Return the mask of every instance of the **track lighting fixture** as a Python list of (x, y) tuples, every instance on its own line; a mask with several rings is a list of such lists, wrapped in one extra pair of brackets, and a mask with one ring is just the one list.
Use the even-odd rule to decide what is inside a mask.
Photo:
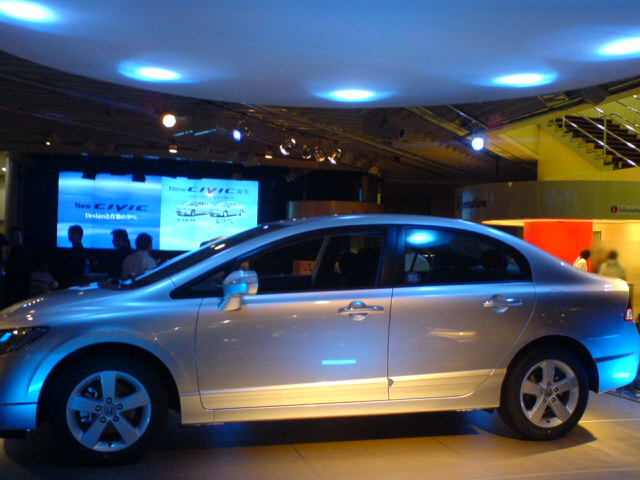
[(267, 150), (265, 153), (265, 159), (271, 159), (273, 158), (273, 154), (272, 150)]
[(251, 134), (250, 130), (249, 129), (243, 121), (241, 121), (233, 131), (232, 136), (235, 141), (239, 142), (243, 140)]
[(313, 153), (313, 156), (315, 160), (319, 163), (320, 163), (324, 162), (327, 158), (326, 154), (319, 146), (315, 146)]
[(175, 154), (178, 153), (178, 148), (177, 144), (171, 144), (169, 147), (169, 153)]
[(339, 148), (335, 148), (332, 152), (327, 158), (328, 159), (330, 163), (335, 165), (339, 161), (342, 156), (342, 150)]
[(288, 137), (279, 147), (281, 153), (285, 156), (289, 156), (295, 147), (296, 146), (296, 142), (295, 138), (292, 137)]
[(301, 148), (301, 155), (303, 159), (308, 160), (312, 159), (313, 157), (313, 153), (310, 147), (306, 144)]

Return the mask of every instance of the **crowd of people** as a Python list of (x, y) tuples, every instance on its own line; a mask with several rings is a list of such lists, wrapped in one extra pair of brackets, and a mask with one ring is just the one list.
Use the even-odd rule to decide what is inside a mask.
[[(56, 261), (60, 266), (56, 272), (56, 279), (49, 270), (51, 258), (42, 253), (32, 256), (23, 243), (23, 232), (17, 227), (11, 228), (8, 239), (0, 233), (0, 248), (8, 246), (8, 253), (1, 265), (4, 271), (4, 284), (0, 292), (2, 308), (35, 295), (39, 295), (57, 289), (86, 284), (89, 280), (90, 261), (82, 242), (85, 233), (80, 225), (73, 225), (68, 229), (67, 236), (72, 247), (60, 251)], [(116, 229), (111, 232), (114, 249), (107, 258), (106, 273), (108, 278), (126, 279), (138, 276), (157, 266), (157, 261), (151, 256), (152, 244), (152, 237), (146, 233), (140, 233), (135, 240), (135, 251), (132, 246), (126, 229)]]
[[(623, 265), (619, 262), (617, 250), (613, 249), (611, 250), (601, 252), (593, 262), (591, 262), (591, 271), (601, 275), (626, 280), (626, 270)], [(590, 249), (583, 249), (580, 254), (573, 263), (573, 266), (584, 271), (589, 271), (588, 261), (592, 256)]]

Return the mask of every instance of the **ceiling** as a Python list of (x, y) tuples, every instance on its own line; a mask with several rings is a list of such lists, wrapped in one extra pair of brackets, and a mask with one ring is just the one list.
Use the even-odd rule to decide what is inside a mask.
[[(17, 2), (0, 1), (0, 111), (0, 149), (15, 152), (174, 157), (186, 159), (278, 166), (292, 170), (343, 169), (379, 175), (390, 181), (432, 181), (458, 183), (535, 178), (535, 161), (514, 157), (496, 145), (477, 153), (467, 145), (471, 134), (622, 94), (640, 89), (640, 7), (636, 1), (618, 0), (614, 9), (606, 2), (493, 1), (425, 2), (401, 0), (393, 3), (353, 1), (262, 2), (255, 0), (180, 2), (97, 2), (54, 0), (39, 4), (51, 14), (34, 22), (9, 16)], [(343, 153), (337, 165), (302, 158), (302, 145), (329, 153), (339, 148)], [(241, 121), (252, 134), (241, 142), (233, 142), (230, 133)], [(531, 73), (520, 86), (496, 82), (500, 76)], [(290, 135), (298, 142), (288, 157), (279, 153), (279, 145)], [(165, 111), (178, 115), (178, 124), (169, 130), (159, 122)], [(330, 92), (351, 90), (351, 102), (331, 100)], [(155, 78), (142, 77), (140, 67), (153, 67)], [(178, 153), (167, 152), (172, 143), (178, 146)]]

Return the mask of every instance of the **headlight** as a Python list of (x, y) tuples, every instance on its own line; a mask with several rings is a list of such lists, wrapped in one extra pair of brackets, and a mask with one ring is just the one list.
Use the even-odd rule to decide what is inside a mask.
[(0, 355), (14, 351), (15, 351), (31, 343), (40, 337), (48, 331), (48, 327), (25, 327), (23, 328), (18, 328), (6, 330), (0, 330)]

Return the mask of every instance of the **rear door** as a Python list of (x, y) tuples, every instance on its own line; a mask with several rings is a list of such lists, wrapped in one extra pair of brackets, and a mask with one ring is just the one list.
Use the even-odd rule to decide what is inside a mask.
[(486, 236), (455, 229), (409, 227), (405, 229), (400, 242), (402, 256), (398, 261), (400, 273), (397, 277), (393, 294), (389, 346), (390, 399), (401, 399), (458, 396), (467, 394), (485, 380), (517, 338), (530, 318), (535, 304), (535, 291), (528, 262), (523, 255), (505, 243)]

